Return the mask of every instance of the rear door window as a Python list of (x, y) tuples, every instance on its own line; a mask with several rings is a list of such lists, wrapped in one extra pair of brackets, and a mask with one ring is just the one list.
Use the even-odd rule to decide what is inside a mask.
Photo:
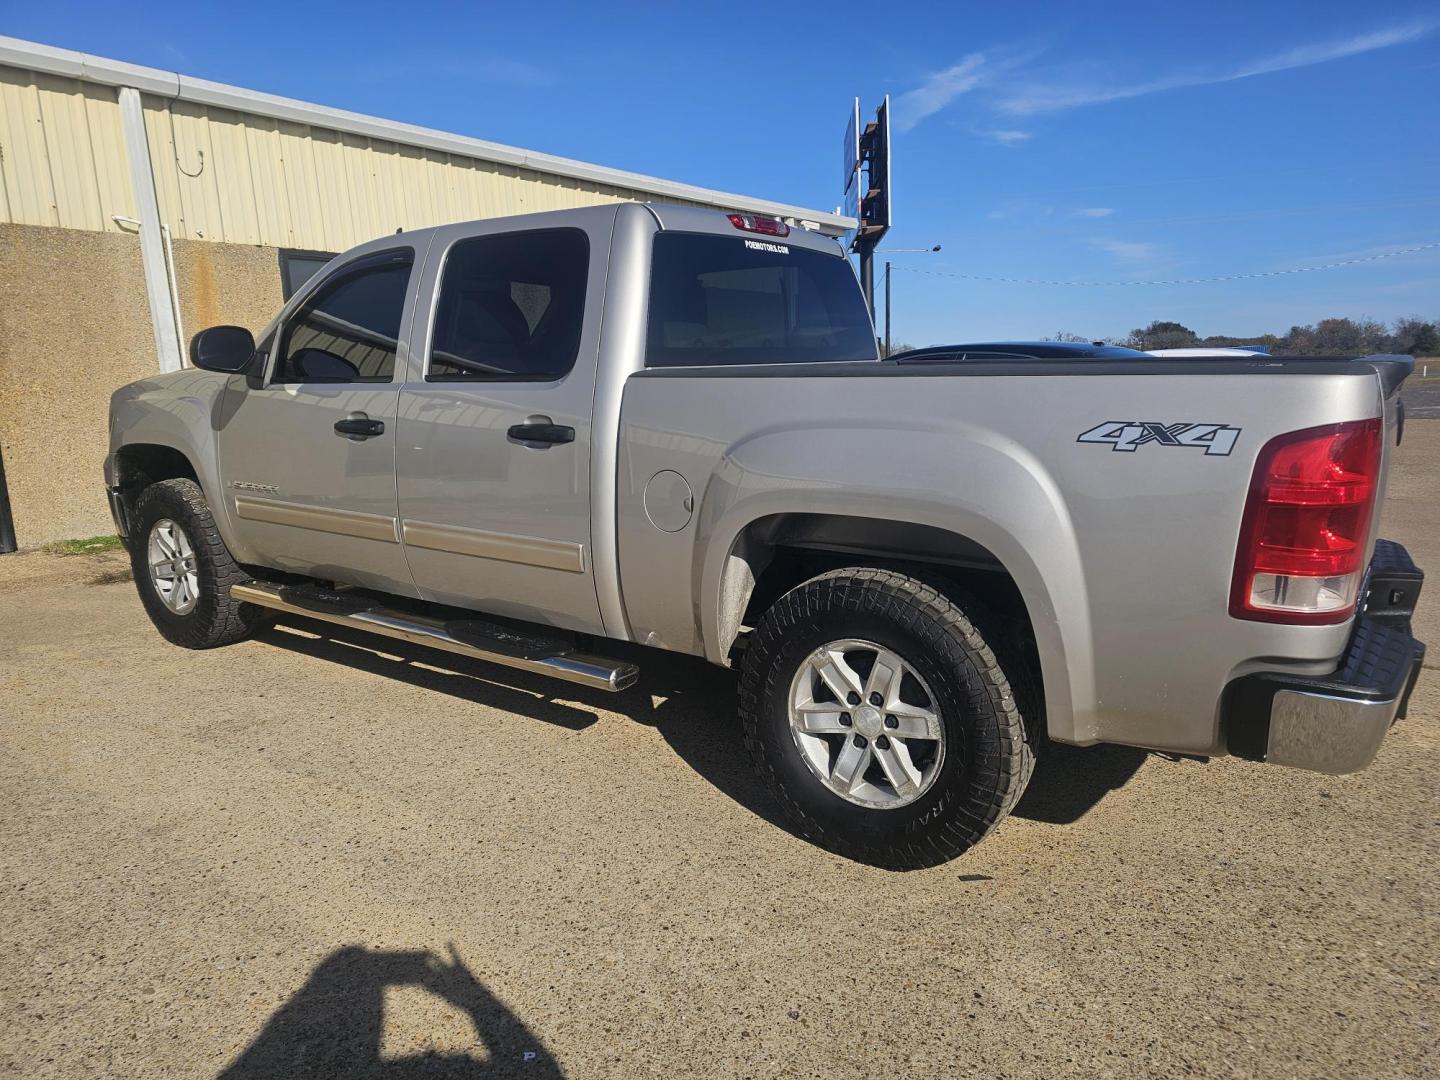
[(776, 240), (662, 231), (654, 240), (647, 335), (646, 365), (651, 367), (732, 365), (877, 360), (878, 354), (866, 306), (849, 260)]
[(446, 257), (437, 304), (427, 381), (546, 381), (562, 379), (576, 364), (584, 316), (590, 247), (584, 231), (566, 228), (482, 236), (456, 242)]

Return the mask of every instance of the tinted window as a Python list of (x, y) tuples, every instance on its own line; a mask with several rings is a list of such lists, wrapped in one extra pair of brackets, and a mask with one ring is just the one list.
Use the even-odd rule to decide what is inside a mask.
[(408, 249), (362, 259), (338, 271), (317, 290), (287, 324), (272, 382), (320, 382), (388, 381), (393, 380), (398, 341), (413, 257)]
[(654, 240), (646, 360), (647, 366), (686, 366), (872, 360), (878, 356), (865, 303), (848, 260), (775, 240), (662, 232)]
[(282, 297), (287, 301), (314, 275), (335, 257), (333, 253), (324, 252), (281, 249), (279, 253), (279, 263), (282, 282)]
[(442, 277), (427, 378), (432, 381), (475, 380), (553, 380), (565, 376), (576, 363), (583, 320), (589, 253), (587, 235), (577, 229), (557, 229), (479, 237), (458, 242), (449, 251)]

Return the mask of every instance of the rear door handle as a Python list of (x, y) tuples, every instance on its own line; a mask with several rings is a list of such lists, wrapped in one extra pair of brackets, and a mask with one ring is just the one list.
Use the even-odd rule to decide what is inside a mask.
[(334, 425), (334, 432), (355, 441), (359, 441), (381, 435), (386, 431), (384, 421), (372, 419), (363, 413), (354, 413), (344, 419), (337, 421)]
[(507, 433), (511, 440), (537, 448), (548, 445), (572, 443), (576, 437), (574, 427), (554, 424), (549, 417), (539, 416), (531, 416), (524, 423), (511, 426)]

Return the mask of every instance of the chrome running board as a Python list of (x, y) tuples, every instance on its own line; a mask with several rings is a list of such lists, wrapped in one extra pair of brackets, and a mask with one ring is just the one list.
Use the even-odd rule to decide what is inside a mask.
[(477, 620), (449, 621), (384, 608), (369, 600), (349, 593), (329, 594), (317, 590), (252, 581), (231, 586), (231, 595), (236, 600), (278, 611), (341, 625), (454, 653), (462, 656), (550, 676), (592, 688), (615, 692), (631, 687), (639, 677), (639, 666), (572, 651), (566, 642), (522, 634), (497, 624)]

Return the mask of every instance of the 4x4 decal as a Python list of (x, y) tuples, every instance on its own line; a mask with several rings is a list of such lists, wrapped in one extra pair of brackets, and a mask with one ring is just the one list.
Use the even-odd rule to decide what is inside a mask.
[(1161, 445), (1203, 448), (1206, 455), (1225, 456), (1230, 454), (1242, 429), (1221, 424), (1184, 422), (1167, 424), (1147, 421), (1107, 421), (1082, 433), (1077, 437), (1077, 442), (1109, 444), (1112, 451), (1133, 452), (1140, 446), (1153, 442)]

